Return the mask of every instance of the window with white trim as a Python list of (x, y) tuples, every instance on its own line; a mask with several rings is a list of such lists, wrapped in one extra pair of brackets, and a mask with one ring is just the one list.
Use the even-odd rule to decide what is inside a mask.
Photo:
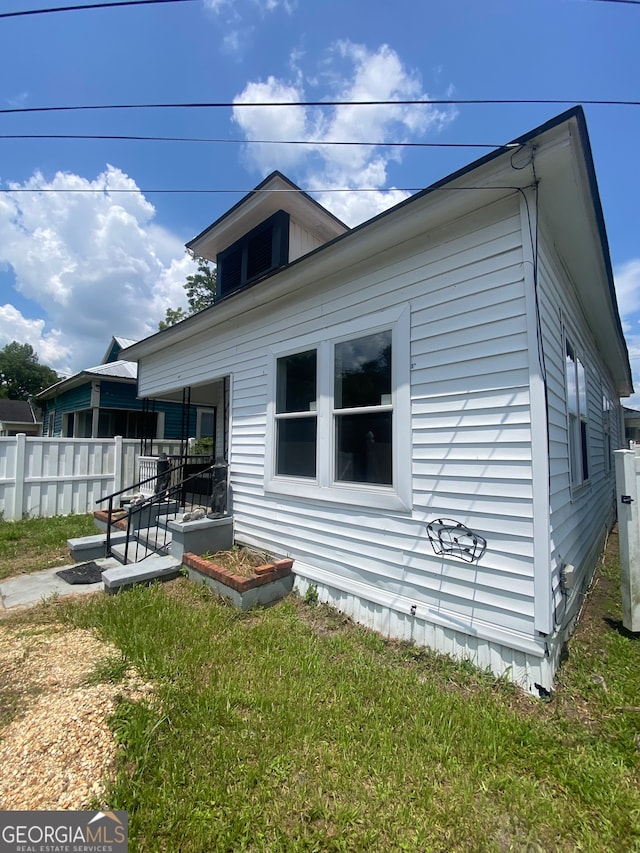
[(586, 372), (583, 364), (576, 354), (575, 349), (569, 338), (565, 338), (565, 367), (567, 400), (569, 452), (571, 484), (577, 487), (589, 479), (588, 414), (587, 407), (587, 395)]
[(409, 380), (409, 309), (398, 309), (374, 318), (361, 318), (330, 330), (328, 337), (320, 341), (309, 336), (273, 351), (266, 451), (265, 488), (269, 491), (367, 506), (401, 509), (407, 509), (411, 501), (411, 476)]

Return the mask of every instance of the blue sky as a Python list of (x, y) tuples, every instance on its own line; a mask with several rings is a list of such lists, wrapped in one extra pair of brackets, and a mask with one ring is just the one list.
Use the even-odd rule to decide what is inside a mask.
[[(640, 100), (640, 5), (584, 0), (445, 0), (380, 3), (370, 0), (198, 0), (183, 3), (89, 10), (0, 19), (0, 109), (69, 105), (207, 102), (432, 99), (568, 99), (567, 105), (505, 105), (137, 110), (0, 114), (0, 137), (15, 134), (79, 134), (202, 137), (226, 140), (214, 143), (0, 139), (0, 189), (90, 189), (94, 192), (0, 192), (0, 347), (13, 340), (32, 344), (41, 361), (67, 374), (100, 362), (112, 334), (138, 339), (154, 332), (167, 307), (185, 303), (182, 285), (191, 267), (183, 246), (276, 167), (352, 226), (408, 195), (403, 189), (424, 187), (485, 154), (490, 148), (345, 148), (323, 145), (261, 145), (249, 140), (432, 142), (500, 145), (524, 133), (581, 100)], [(640, 391), (640, 170), (635, 166), (640, 142), (640, 107), (585, 106), (621, 310), (636, 386)], [(73, 0), (0, 0), (0, 12), (73, 4)], [(154, 189), (213, 189), (233, 192), (157, 194)], [(626, 402), (640, 407), (640, 393)]]

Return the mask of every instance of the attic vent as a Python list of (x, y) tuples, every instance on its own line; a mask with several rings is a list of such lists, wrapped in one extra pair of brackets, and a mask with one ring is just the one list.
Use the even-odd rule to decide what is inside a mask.
[(242, 270), (243, 252), (241, 247), (227, 254), (221, 267), (221, 274), (225, 283), (225, 287), (224, 292), (229, 292), (236, 289), (242, 285)]
[(231, 246), (218, 254), (217, 258), (219, 298), (237, 290), (288, 262), (289, 246), (289, 214), (280, 210), (255, 228)]
[(247, 280), (253, 278), (269, 270), (272, 266), (273, 226), (259, 232), (248, 241), (247, 262)]

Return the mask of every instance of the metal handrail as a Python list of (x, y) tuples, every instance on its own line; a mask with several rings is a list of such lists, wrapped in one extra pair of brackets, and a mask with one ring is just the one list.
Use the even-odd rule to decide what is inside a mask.
[[(160, 475), (156, 474), (142, 480), (117, 491), (96, 501), (96, 505), (108, 500), (107, 517), (106, 555), (111, 557), (111, 533), (112, 527), (120, 518), (114, 521), (114, 499), (125, 493), (131, 493), (136, 491), (141, 486), (151, 482), (157, 482)], [(173, 478), (176, 473), (184, 469), (189, 463), (186, 462), (179, 465), (168, 467), (167, 473)], [(128, 544), (130, 536), (131, 520), (131, 512), (126, 513), (128, 518), (127, 529), (127, 534), (125, 542), (125, 562), (128, 551)], [(152, 501), (160, 496), (155, 494), (136, 505), (136, 508), (148, 507)], [(198, 476), (203, 473), (202, 471), (183, 479), (178, 485), (180, 489), (182, 484), (192, 478)], [(162, 494), (166, 494), (166, 490), (163, 490)]]
[[(143, 512), (148, 511), (150, 521), (152, 516), (152, 507), (173, 500), (181, 504), (189, 490), (187, 485), (204, 476), (212, 478), (209, 491), (200, 493), (204, 499), (205, 495), (208, 503), (213, 497), (215, 482), (213, 472), (218, 467), (214, 464), (184, 478), (179, 482), (160, 489), (157, 493), (129, 506), (127, 514), (127, 525), (124, 554), (124, 564), (128, 563), (130, 545), (134, 528), (134, 520), (140, 517)], [(155, 527), (156, 531), (154, 547), (149, 548), (149, 539), (145, 546), (147, 552), (143, 558), (162, 552), (166, 548), (169, 535), (166, 523), (172, 513), (168, 512), (163, 515), (164, 522), (163, 527), (165, 532), (162, 543), (158, 544), (158, 532), (161, 526), (159, 520), (161, 514), (156, 514)], [(111, 513), (107, 525), (107, 555), (111, 555)], [(165, 474), (170, 475), (184, 466), (179, 466), (174, 469), (169, 468)], [(137, 561), (140, 542), (137, 538), (135, 557)], [(174, 517), (178, 514), (177, 508), (173, 513)], [(134, 529), (142, 529), (139, 524)], [(150, 525), (146, 530), (152, 530)]]

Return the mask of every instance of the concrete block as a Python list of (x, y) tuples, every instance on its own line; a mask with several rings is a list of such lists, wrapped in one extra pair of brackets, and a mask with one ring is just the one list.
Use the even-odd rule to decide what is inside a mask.
[(181, 559), (185, 552), (199, 554), (230, 549), (233, 545), (233, 516), (226, 516), (218, 519), (212, 519), (206, 518), (194, 521), (182, 522), (177, 519), (168, 522), (167, 527), (171, 534), (170, 554), (177, 559)]
[[(84, 562), (104, 558), (106, 555), (106, 533), (88, 536), (68, 539), (67, 542), (71, 558), (75, 562)], [(126, 535), (124, 532), (113, 530), (111, 537), (111, 544), (118, 544), (125, 541)]]
[(268, 583), (240, 592), (214, 578), (204, 575), (190, 567), (187, 567), (188, 575), (192, 581), (206, 585), (221, 596), (230, 599), (236, 608), (244, 611), (256, 606), (269, 604), (285, 597), (291, 592), (294, 581), (294, 575), (292, 574), (277, 579)]

